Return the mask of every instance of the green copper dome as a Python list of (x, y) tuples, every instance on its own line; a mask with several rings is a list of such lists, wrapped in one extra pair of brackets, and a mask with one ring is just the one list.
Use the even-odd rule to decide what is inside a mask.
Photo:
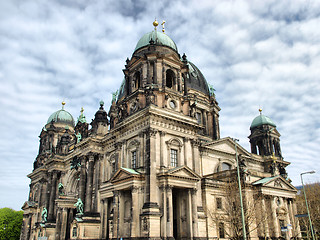
[(264, 115), (260, 113), (260, 115), (255, 118), (252, 122), (250, 128), (250, 129), (256, 127), (263, 125), (270, 125), (276, 127), (276, 125), (269, 117), (265, 116)]
[(161, 32), (155, 30), (153, 31), (148, 33), (143, 36), (138, 42), (134, 51), (135, 51), (143, 47), (150, 45), (150, 40), (152, 39), (156, 45), (161, 45), (169, 47), (173, 49), (177, 52), (178, 52), (177, 46), (171, 38), (165, 34)]
[(72, 127), (76, 126), (73, 118), (71, 114), (63, 109), (57, 111), (52, 114), (51, 115), (48, 119), (47, 124), (52, 122), (53, 121), (55, 123), (63, 123)]

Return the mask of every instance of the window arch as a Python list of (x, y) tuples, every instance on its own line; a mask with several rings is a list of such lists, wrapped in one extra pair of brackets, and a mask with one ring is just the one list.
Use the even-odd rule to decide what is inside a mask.
[(174, 72), (170, 69), (169, 68), (166, 72), (166, 87), (170, 88), (174, 88), (173, 87), (175, 83), (175, 76)]
[(176, 167), (180, 165), (181, 163), (180, 159), (180, 155), (182, 144), (178, 139), (172, 139), (166, 142), (168, 151), (168, 165), (172, 167)]
[(135, 139), (136, 140), (130, 141), (127, 148), (128, 150), (127, 154), (128, 158), (127, 166), (130, 168), (135, 169), (139, 167), (140, 167), (139, 160), (140, 151), (139, 150), (140, 146), (140, 142), (139, 141)]
[(221, 165), (221, 167), (222, 171), (231, 170), (231, 164), (223, 162)]
[(133, 91), (138, 89), (139, 87), (140, 89), (140, 72), (139, 71), (135, 72), (135, 73), (133, 77)]
[(65, 194), (70, 195), (77, 196), (79, 193), (79, 171), (73, 169), (67, 177), (67, 181), (65, 185), (66, 186), (65, 190)]
[(224, 160), (219, 160), (219, 162), (216, 167), (216, 172), (227, 171), (232, 169), (233, 168), (233, 164), (232, 161), (231, 161), (227, 159), (222, 159)]

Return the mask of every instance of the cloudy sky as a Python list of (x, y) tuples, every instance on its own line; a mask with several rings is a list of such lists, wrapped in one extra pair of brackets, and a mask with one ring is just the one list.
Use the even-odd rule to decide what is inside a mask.
[(258, 114), (259, 107), (263, 107), (263, 113), (271, 118), (277, 125), (277, 129), (281, 134), (281, 145), (284, 158), (292, 163), (287, 169), (294, 185), (300, 185), (299, 173), (315, 169), (316, 174), (304, 176), (306, 182), (320, 181), (320, 125), (319, 121), (320, 103), (320, 1), (297, 0), (251, 1), (185, 1), (177, 1), (79, 0), (75, 1), (61, 0), (46, 1), (42, 0), (2, 0), (0, 4), (0, 137), (0, 207), (10, 207), (18, 210), (27, 199), (29, 179), (25, 176), (32, 171), (33, 162), (37, 154), (39, 143), (38, 135), (51, 113), (60, 109), (63, 99), (67, 104), (65, 108), (77, 119), (83, 106), (87, 120), (91, 120), (98, 108), (100, 99), (104, 100), (108, 110), (111, 99), (111, 93), (118, 89), (123, 78), (122, 72), (126, 58), (131, 56), (138, 40), (144, 34), (153, 30), (152, 22), (156, 16), (159, 22), (166, 19), (166, 33), (176, 42), (180, 54), (186, 53), (188, 59), (198, 66), (208, 81), (216, 90), (216, 96), (221, 108), (220, 117), (221, 137), (229, 136), (239, 138), (242, 146), (249, 150), (248, 134), (251, 122)]

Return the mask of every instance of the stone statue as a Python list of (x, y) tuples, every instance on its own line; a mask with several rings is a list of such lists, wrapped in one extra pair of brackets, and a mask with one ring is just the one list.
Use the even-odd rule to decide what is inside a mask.
[(287, 178), (287, 173), (283, 165), (281, 164), (278, 165), (279, 172), (282, 177)]
[(82, 138), (80, 131), (77, 135), (76, 133), (77, 141), (78, 144), (81, 140)]
[(42, 213), (41, 212), (42, 222), (45, 222), (43, 223), (47, 222), (47, 210), (44, 206)]
[(58, 186), (58, 191), (59, 195), (64, 195), (64, 192), (63, 191), (64, 187), (62, 183), (60, 182)]
[(80, 169), (81, 164), (80, 160), (76, 157), (75, 156), (71, 162), (71, 166), (70, 169), (72, 170), (73, 169), (78, 170), (79, 167)]
[(118, 89), (117, 91), (112, 93), (112, 102), (116, 102), (118, 95)]
[(83, 213), (83, 203), (81, 199), (82, 198), (78, 198), (78, 201), (73, 205), (76, 206), (77, 210), (77, 213), (82, 215)]
[(275, 162), (274, 162), (270, 165), (269, 170), (269, 171), (273, 177), (275, 175), (276, 167)]
[(215, 96), (215, 92), (214, 94), (215, 90), (211, 84), (208, 84), (209, 88), (210, 96)]

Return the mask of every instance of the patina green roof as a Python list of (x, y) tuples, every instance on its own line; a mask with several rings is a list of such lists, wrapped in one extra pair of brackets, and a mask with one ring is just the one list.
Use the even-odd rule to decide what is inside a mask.
[(263, 125), (270, 125), (276, 127), (276, 124), (268, 117), (262, 114), (261, 114), (255, 118), (252, 122), (250, 128), (252, 128)]
[(256, 185), (263, 184), (268, 182), (272, 180), (278, 176), (272, 176), (274, 177), (269, 177), (263, 178), (251, 184)]
[(139, 40), (134, 51), (135, 51), (141, 48), (149, 45), (151, 39), (153, 40), (155, 44), (167, 46), (173, 49), (178, 52), (177, 46), (171, 38), (165, 34), (154, 30), (154, 31), (147, 33)]
[(137, 172), (133, 169), (121, 167), (121, 169), (122, 169), (132, 174), (137, 174), (137, 175), (141, 174)]
[(75, 123), (73, 118), (71, 114), (63, 109), (57, 111), (52, 114), (51, 115), (48, 119), (47, 124), (53, 121), (53, 122), (58, 123), (64, 123), (70, 126), (74, 127)]

